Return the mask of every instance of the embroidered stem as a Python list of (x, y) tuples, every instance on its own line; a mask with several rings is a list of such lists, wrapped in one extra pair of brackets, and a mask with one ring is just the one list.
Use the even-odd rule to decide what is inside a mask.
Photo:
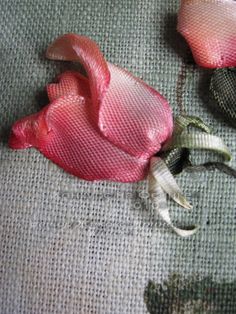
[(180, 114), (185, 114), (186, 112), (185, 108), (184, 107), (183, 101), (184, 87), (186, 82), (187, 74), (187, 68), (186, 64), (182, 62), (180, 70), (178, 76), (176, 90), (176, 101), (180, 111)]

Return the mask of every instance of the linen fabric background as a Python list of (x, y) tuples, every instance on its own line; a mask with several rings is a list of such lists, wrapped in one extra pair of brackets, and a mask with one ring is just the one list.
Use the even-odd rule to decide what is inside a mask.
[[(66, 173), (33, 149), (13, 151), (8, 148), (7, 139), (11, 125), (18, 119), (39, 110), (46, 104), (45, 86), (64, 70), (77, 67), (76, 64), (48, 61), (44, 54), (49, 43), (59, 35), (70, 32), (86, 35), (97, 41), (107, 60), (126, 68), (155, 88), (169, 100), (175, 114), (180, 114), (179, 102), (186, 113), (203, 118), (228, 145), (233, 155), (232, 166), (236, 167), (236, 130), (227, 124), (211, 105), (208, 96), (209, 71), (200, 69), (186, 62), (186, 46), (183, 39), (176, 33), (176, 15), (180, 1), (142, 0), (69, 0), (65, 1), (1, 0), (1, 15), (0, 68), (1, 82), (0, 125), (1, 134), (0, 159), (0, 313), (8, 314), (13, 313), (147, 313), (144, 297), (144, 291), (150, 280), (160, 284), (174, 273), (187, 277), (197, 273), (200, 278), (211, 277), (214, 282), (234, 282), (236, 278), (236, 187), (234, 179), (218, 171), (194, 172), (185, 171), (176, 179), (195, 208), (191, 212), (187, 212), (168, 200), (174, 222), (184, 225), (196, 223), (202, 227), (195, 236), (185, 239), (176, 236), (156, 215), (152, 204), (147, 196), (147, 182), (128, 184), (105, 182), (92, 183), (81, 180)], [(228, 295), (217, 295), (223, 306), (222, 313), (236, 313), (235, 297), (226, 302)], [(166, 310), (173, 301), (170, 294), (165, 301)], [(202, 161), (202, 154), (195, 153), (195, 159), (198, 163)]]

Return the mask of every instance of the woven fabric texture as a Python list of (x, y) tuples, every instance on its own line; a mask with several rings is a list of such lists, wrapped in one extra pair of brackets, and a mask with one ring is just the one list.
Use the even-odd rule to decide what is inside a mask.
[[(63, 71), (77, 68), (77, 64), (48, 61), (44, 56), (48, 44), (59, 35), (70, 32), (86, 35), (97, 41), (107, 60), (126, 68), (155, 88), (169, 100), (175, 114), (184, 113), (199, 116), (215, 130), (215, 134), (222, 137), (231, 150), (233, 157), (231, 165), (236, 167), (236, 130), (216, 116), (209, 99), (209, 73), (186, 61), (187, 48), (184, 41), (176, 31), (176, 15), (179, 5), (177, 0), (164, 1), (158, 0), (96, 0), (64, 1), (2, 0), (1, 5), (0, 77), (1, 81), (0, 128), (1, 139), (0, 150), (0, 313), (34, 313), (38, 314), (61, 313), (114, 313), (148, 313), (144, 300), (144, 293), (149, 281), (160, 284), (175, 273), (186, 277), (198, 274), (200, 278), (213, 278), (209, 283), (209, 289), (213, 288), (211, 283), (233, 283), (236, 279), (236, 187), (234, 179), (218, 171), (190, 173), (186, 171), (176, 178), (194, 208), (189, 214), (168, 200), (174, 222), (183, 225), (198, 223), (201, 227), (199, 232), (191, 238), (183, 239), (175, 235), (156, 217), (154, 208), (147, 195), (147, 183), (126, 184), (106, 182), (86, 182), (68, 174), (34, 150), (13, 151), (8, 148), (7, 139), (11, 125), (18, 119), (35, 112), (48, 103), (43, 87)], [(224, 306), (220, 313), (236, 313), (235, 296), (228, 301), (229, 291), (216, 296)], [(168, 312), (174, 298), (171, 294), (166, 297), (161, 313)], [(195, 154), (195, 163), (203, 161), (203, 154)]]

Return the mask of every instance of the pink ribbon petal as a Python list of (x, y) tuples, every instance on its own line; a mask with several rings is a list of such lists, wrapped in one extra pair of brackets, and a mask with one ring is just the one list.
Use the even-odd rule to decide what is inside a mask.
[(182, 0), (178, 18), (178, 31), (185, 37), (191, 48), (196, 63), (203, 67), (212, 68), (235, 67), (236, 63), (236, 2), (233, 0)]
[(99, 126), (105, 136), (112, 142), (125, 151), (140, 158), (148, 158), (160, 150), (162, 144), (171, 137), (172, 133), (173, 125), (172, 111), (166, 99), (156, 91), (141, 80), (135, 77), (127, 71), (109, 63), (108, 65), (111, 75), (111, 79), (109, 88), (103, 99), (99, 116)]
[(89, 81), (93, 102), (95, 113), (99, 110), (99, 105), (102, 100), (103, 96), (107, 90), (110, 80), (110, 73), (106, 62), (99, 48), (96, 43), (87, 37), (74, 34), (66, 34), (56, 39), (48, 48), (46, 54), (47, 58), (55, 60), (75, 61), (79, 61), (84, 67), (87, 73)]
[(9, 144), (11, 148), (25, 148), (33, 146), (40, 150), (46, 157), (54, 162), (68, 172), (85, 180), (107, 180), (123, 182), (133, 182), (141, 180), (145, 178), (147, 174), (149, 166), (149, 160), (139, 159), (124, 152), (110, 142), (90, 123), (88, 111), (90, 101), (79, 96), (69, 95), (56, 100), (38, 114), (27, 117), (17, 122), (13, 127)]
[(54, 83), (47, 85), (47, 89), (48, 97), (50, 101), (51, 102), (58, 98), (62, 96), (71, 95), (79, 95), (82, 97), (87, 98), (91, 98), (89, 83), (88, 79), (79, 73), (74, 71), (67, 71), (60, 75), (57, 79), (58, 83)]
[[(47, 52), (47, 56), (53, 59), (70, 60), (77, 60), (81, 62), (87, 70), (89, 79), (94, 83), (90, 85), (91, 91), (94, 95), (92, 88), (100, 92), (99, 104), (98, 125), (102, 133), (113, 143), (125, 151), (135, 156), (143, 158), (147, 158), (151, 156), (156, 152), (160, 150), (162, 143), (169, 139), (172, 133), (173, 125), (172, 112), (166, 99), (157, 92), (142, 81), (123, 69), (109, 63), (104, 66), (105, 61), (99, 49), (95, 43), (87, 38), (72, 34), (67, 34), (55, 40), (49, 48)], [(98, 108), (97, 98), (93, 97), (93, 102), (96, 102), (95, 108)], [(110, 79), (110, 85), (107, 81), (108, 75)], [(101, 91), (101, 85), (106, 87)], [(99, 75), (101, 76), (99, 81)]]

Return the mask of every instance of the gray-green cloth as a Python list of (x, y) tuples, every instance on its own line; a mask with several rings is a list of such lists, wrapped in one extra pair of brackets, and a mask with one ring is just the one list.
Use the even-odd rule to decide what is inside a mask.
[[(1, 14), (0, 67), (1, 84), (0, 127), (1, 132), (0, 163), (0, 314), (23, 313), (45, 314), (58, 313), (92, 314), (147, 313), (144, 294), (150, 280), (158, 285), (175, 274), (186, 277), (197, 276), (202, 279), (212, 277), (208, 288), (215, 290), (213, 282), (219, 284), (226, 281), (229, 287), (234, 287), (236, 278), (236, 183), (234, 179), (216, 170), (207, 172), (185, 172), (177, 176), (177, 181), (195, 208), (189, 213), (168, 200), (173, 221), (179, 225), (199, 224), (201, 228), (195, 236), (184, 239), (177, 236), (156, 216), (154, 207), (147, 195), (147, 182), (132, 184), (123, 184), (107, 182), (86, 182), (66, 173), (34, 149), (13, 151), (7, 147), (7, 138), (11, 125), (19, 118), (38, 111), (46, 104), (45, 85), (66, 69), (75, 68), (73, 64), (46, 60), (44, 54), (47, 45), (60, 34), (71, 32), (86, 35), (97, 41), (108, 60), (126, 68), (158, 90), (169, 100), (175, 114), (179, 114), (178, 102), (187, 114), (200, 117), (215, 130), (215, 134), (222, 137), (231, 150), (233, 157), (232, 166), (236, 167), (236, 130), (213, 114), (208, 107), (209, 86), (205, 82), (206, 72), (192, 65), (183, 65), (185, 61), (186, 44), (176, 32), (176, 14), (179, 4), (177, 0), (166, 1), (156, 0), (71, 0), (65, 1), (1, 0)], [(235, 295), (228, 290), (217, 290), (217, 301), (223, 304), (220, 313), (236, 313)], [(161, 313), (168, 312), (176, 298), (170, 293), (166, 293)], [(203, 162), (200, 152), (195, 158), (197, 163)], [(186, 75), (180, 75), (185, 67)]]

